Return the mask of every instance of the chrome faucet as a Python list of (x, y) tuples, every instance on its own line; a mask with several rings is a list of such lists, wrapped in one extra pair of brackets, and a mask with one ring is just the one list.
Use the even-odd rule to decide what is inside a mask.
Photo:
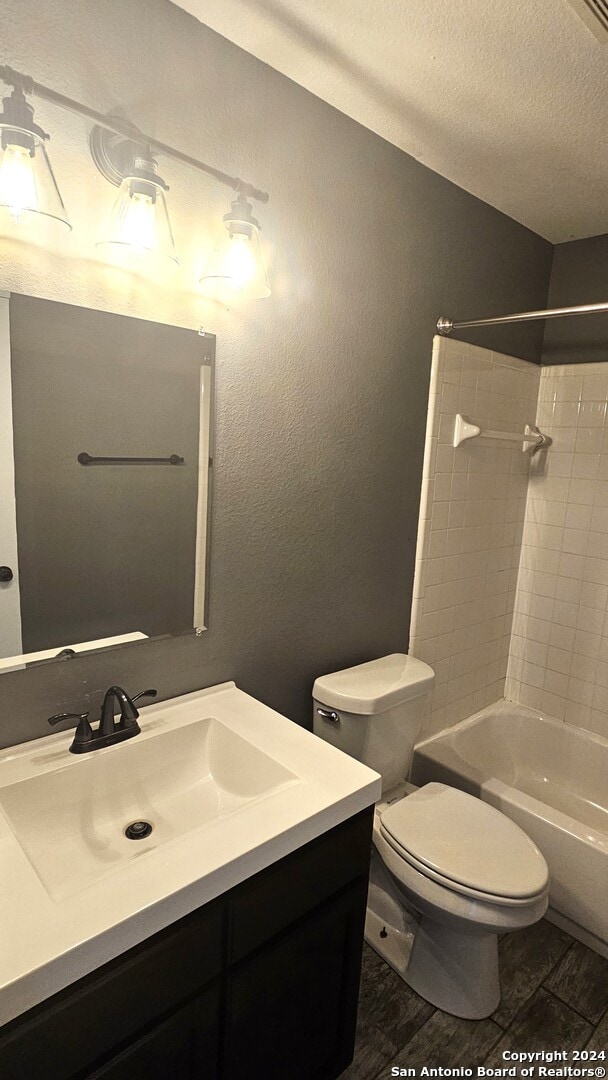
[[(71, 753), (86, 753), (124, 741), (139, 734), (141, 730), (137, 722), (139, 713), (134, 703), (142, 697), (156, 697), (157, 689), (147, 689), (131, 697), (120, 686), (111, 686), (104, 695), (98, 727), (93, 730), (88, 718), (90, 713), (60, 713), (49, 718), (47, 722), (53, 726), (67, 719), (78, 719), (73, 742), (69, 748)], [(117, 723), (114, 717), (115, 702), (119, 705), (120, 717)]]

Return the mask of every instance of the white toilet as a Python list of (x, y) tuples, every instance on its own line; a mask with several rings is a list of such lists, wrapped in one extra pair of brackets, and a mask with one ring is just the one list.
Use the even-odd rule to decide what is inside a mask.
[(318, 678), (313, 686), (315, 734), (381, 773), (383, 783), (382, 801), (376, 806), (373, 835), (374, 842), (365, 937), (415, 991), (442, 1010), (460, 1017), (479, 1019), (489, 1016), (499, 1004), (498, 934), (533, 924), (544, 915), (548, 902), (549, 874), (544, 857), (524, 832), (509, 818), (473, 796), (436, 782), (416, 789), (405, 782), (423, 714), (425, 698), (435, 679), (431, 667), (405, 654), (395, 654)]

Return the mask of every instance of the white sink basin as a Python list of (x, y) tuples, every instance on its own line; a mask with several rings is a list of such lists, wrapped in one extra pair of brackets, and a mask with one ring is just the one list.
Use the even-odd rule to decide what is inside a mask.
[[(0, 789), (0, 804), (18, 840), (52, 898), (59, 900), (184, 834), (239, 812), (288, 784), (302, 783), (295, 774), (215, 718), (205, 718), (180, 728), (160, 731), (146, 740), (137, 739), (75, 759), (66, 758), (65, 766)], [(152, 833), (143, 839), (127, 839), (124, 828), (141, 819), (152, 825)]]
[[(378, 775), (228, 683), (142, 708), (140, 735), (126, 742), (78, 756), (69, 753), (73, 732), (56, 733), (0, 752), (0, 1024), (9, 1020), (370, 805), (381, 793)], [(146, 839), (128, 840), (123, 829), (139, 820), (149, 821), (154, 829)]]

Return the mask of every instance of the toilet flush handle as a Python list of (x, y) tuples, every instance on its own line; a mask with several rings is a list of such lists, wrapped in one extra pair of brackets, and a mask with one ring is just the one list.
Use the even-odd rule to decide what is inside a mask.
[(336, 724), (340, 723), (340, 716), (335, 711), (322, 708), (318, 707), (317, 712), (320, 717), (326, 721)]

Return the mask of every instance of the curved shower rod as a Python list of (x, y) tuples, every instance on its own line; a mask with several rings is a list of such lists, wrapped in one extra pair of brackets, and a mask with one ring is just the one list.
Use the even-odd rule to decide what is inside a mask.
[(444, 316), (440, 316), (437, 322), (437, 332), (443, 336), (448, 336), (455, 330), (471, 327), (512, 323), (596, 313), (608, 313), (608, 302), (557, 308), (526, 312), (467, 321), (455, 322)]

